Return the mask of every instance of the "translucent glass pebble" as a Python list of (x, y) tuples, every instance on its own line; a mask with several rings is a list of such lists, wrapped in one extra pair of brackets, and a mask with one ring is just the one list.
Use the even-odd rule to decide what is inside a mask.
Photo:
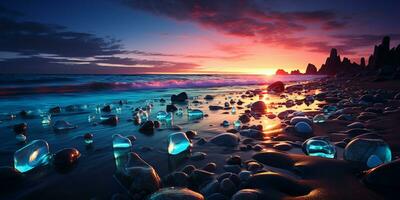
[(166, 111), (160, 111), (158, 112), (157, 112), (156, 116), (157, 120), (162, 121), (164, 121), (166, 117), (168, 114)]
[(335, 146), (330, 143), (327, 139), (311, 138), (310, 137), (303, 145), (303, 149), (307, 155), (311, 156), (315, 156), (327, 158), (335, 158), (336, 156), (336, 151)]
[(233, 106), (231, 110), (231, 114), (236, 114), (236, 107)]
[(187, 137), (185, 133), (181, 132), (175, 132), (177, 133), (173, 133), (168, 136), (168, 153), (171, 155), (176, 155), (187, 150), (191, 147), (191, 143), (189, 139)]
[(130, 140), (128, 140), (130, 139), (119, 134), (115, 134), (112, 136), (113, 140), (113, 148), (130, 148), (132, 145)]
[(42, 125), (49, 125), (51, 122), (51, 115), (43, 115), (42, 118), (42, 122), (41, 120)]
[(392, 159), (392, 155), (391, 150), (388, 144), (384, 141), (380, 139), (376, 139), (356, 138), (347, 144), (344, 151), (344, 159), (350, 161), (363, 163), (370, 168), (375, 167), (381, 164), (390, 162)]
[(204, 114), (203, 111), (202, 111), (198, 109), (191, 109), (187, 111), (188, 113), (189, 118), (192, 119), (196, 119), (203, 118)]
[(325, 115), (321, 114), (318, 114), (314, 116), (313, 121), (315, 123), (322, 123), (326, 122), (327, 118), (326, 119)]
[(47, 142), (43, 140), (34, 140), (14, 153), (14, 166), (16, 170), (23, 173), (31, 170), (48, 162), (49, 151), (49, 147)]
[(323, 107), (323, 112), (326, 114), (331, 114), (338, 110), (336, 106), (328, 105), (327, 105)]
[(126, 155), (130, 150), (132, 145), (130, 139), (119, 134), (114, 134), (112, 137), (113, 141), (114, 157), (117, 158), (123, 155)]
[(225, 120), (224, 120), (221, 125), (225, 127), (229, 126), (230, 125), (229, 121)]
[(239, 129), (241, 126), (241, 121), (240, 120), (236, 120), (234, 123), (234, 125), (235, 129)]
[(148, 114), (146, 111), (140, 110), (139, 113), (138, 112), (141, 121), (144, 122), (148, 121), (148, 117), (149, 119)]
[(25, 142), (26, 140), (26, 136), (23, 134), (17, 134), (16, 136), (16, 140), (19, 142)]

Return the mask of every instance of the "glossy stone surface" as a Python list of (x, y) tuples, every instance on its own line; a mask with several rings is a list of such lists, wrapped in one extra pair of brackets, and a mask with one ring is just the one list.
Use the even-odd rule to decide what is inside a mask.
[(392, 155), (391, 150), (388, 144), (384, 141), (380, 139), (374, 139), (356, 138), (347, 144), (345, 148), (344, 155), (344, 159), (350, 161), (360, 162), (365, 164), (369, 168), (375, 167), (381, 164), (390, 162), (392, 159)]
[(48, 162), (49, 148), (48, 144), (46, 141), (42, 140), (35, 140), (18, 150), (14, 153), (14, 166), (16, 170), (23, 173), (31, 170)]
[(168, 136), (168, 143), (169, 141), (168, 148), (168, 153), (171, 155), (176, 155), (182, 152), (186, 151), (191, 147), (191, 143), (189, 139), (187, 137), (185, 133), (181, 132), (175, 132), (177, 133), (173, 133)]
[(168, 113), (164, 111), (161, 111), (157, 112), (156, 116), (157, 120), (162, 121), (164, 121), (166, 117), (168, 114)]
[(327, 118), (326, 119), (325, 115), (321, 114), (318, 114), (313, 117), (313, 122), (316, 123), (322, 123), (326, 122)]
[(119, 134), (115, 134), (112, 136), (113, 140), (113, 145), (114, 153), (114, 157), (117, 158), (123, 155), (124, 155), (130, 151), (132, 145), (130, 139)]
[(336, 156), (336, 150), (334, 145), (329, 142), (326, 138), (319, 137), (315, 137), (307, 140), (303, 143), (303, 150), (306, 154), (310, 156), (314, 156), (328, 158), (335, 158)]
[(192, 119), (198, 119), (203, 118), (204, 114), (203, 111), (202, 111), (198, 109), (191, 109), (187, 111), (188, 115), (189, 118)]

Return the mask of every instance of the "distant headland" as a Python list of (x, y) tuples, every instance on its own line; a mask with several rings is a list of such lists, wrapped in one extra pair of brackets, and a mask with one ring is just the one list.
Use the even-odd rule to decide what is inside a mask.
[(332, 48), (329, 56), (319, 69), (316, 68), (316, 66), (310, 63), (307, 66), (305, 73), (302, 73), (298, 70), (294, 70), (290, 72), (286, 72), (284, 69), (279, 69), (276, 71), (276, 75), (347, 75), (351, 76), (363, 74), (374, 75), (382, 77), (400, 78), (400, 44), (396, 47), (390, 48), (390, 37), (386, 36), (382, 40), (381, 44), (375, 46), (373, 54), (369, 56), (367, 65), (364, 57), (360, 58), (360, 63), (352, 62), (345, 56), (342, 60), (336, 48)]

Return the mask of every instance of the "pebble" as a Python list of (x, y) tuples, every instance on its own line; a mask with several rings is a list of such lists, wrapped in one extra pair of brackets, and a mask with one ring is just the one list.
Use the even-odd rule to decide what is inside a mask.
[(207, 154), (203, 152), (195, 152), (191, 155), (190, 159), (194, 161), (197, 161), (204, 160)]
[(209, 141), (210, 142), (216, 145), (222, 146), (226, 146), (231, 147), (236, 146), (239, 144), (239, 140), (240, 140), (238, 136), (234, 134), (230, 133), (221, 133), (211, 138)]

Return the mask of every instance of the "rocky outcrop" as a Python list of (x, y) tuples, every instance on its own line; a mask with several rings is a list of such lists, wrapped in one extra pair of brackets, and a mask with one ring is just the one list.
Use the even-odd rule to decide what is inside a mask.
[(340, 56), (335, 48), (332, 48), (330, 54), (330, 55), (326, 60), (325, 64), (322, 64), (320, 70), (319, 68), (318, 74), (327, 75), (331, 75), (342, 74), (346, 75), (359, 73), (362, 68), (356, 63), (352, 63), (349, 59), (345, 57), (341, 60)]
[(296, 69), (298, 70), (292, 70), (290, 73), (290, 75), (301, 75), (303, 74), (299, 71), (301, 70)]
[(377, 70), (379, 71), (379, 75), (386, 76), (392, 75), (398, 72), (399, 71), (400, 63), (400, 45), (399, 45), (395, 48), (390, 49), (390, 37), (386, 36), (387, 37), (384, 37), (381, 44), (376, 46), (375, 45), (373, 56), (372, 54), (369, 58), (368, 65), (368, 69), (373, 70)]
[(289, 75), (289, 73), (282, 69), (278, 69), (275, 74), (278, 75)]
[(308, 75), (313, 75), (317, 74), (317, 69), (314, 64), (309, 63), (307, 66), (305, 74)]

